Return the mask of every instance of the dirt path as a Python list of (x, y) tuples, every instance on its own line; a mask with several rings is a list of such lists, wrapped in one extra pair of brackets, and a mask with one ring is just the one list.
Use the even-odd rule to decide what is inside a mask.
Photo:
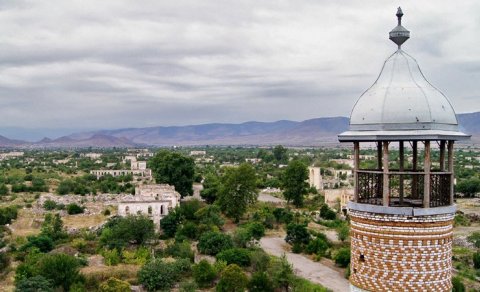
[(266, 252), (275, 256), (281, 256), (284, 252), (288, 260), (293, 266), (295, 273), (300, 276), (309, 280), (314, 283), (320, 284), (334, 291), (343, 292), (350, 291), (349, 281), (339, 272), (319, 262), (316, 262), (302, 255), (293, 253), (286, 251), (284, 247), (286, 244), (283, 237), (265, 237), (260, 240), (260, 245)]
[(280, 204), (286, 203), (287, 202), (283, 199), (275, 197), (269, 194), (264, 193), (260, 193), (258, 197), (258, 201), (265, 202), (269, 202), (273, 203)]

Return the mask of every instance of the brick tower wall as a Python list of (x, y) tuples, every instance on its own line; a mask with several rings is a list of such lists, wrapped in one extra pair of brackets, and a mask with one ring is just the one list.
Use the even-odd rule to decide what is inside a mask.
[(447, 214), (424, 216), (414, 216), (383, 214), (350, 210), (351, 226), (351, 272), (350, 281), (353, 286), (351, 290), (384, 291), (451, 291), (453, 220), (454, 214)]

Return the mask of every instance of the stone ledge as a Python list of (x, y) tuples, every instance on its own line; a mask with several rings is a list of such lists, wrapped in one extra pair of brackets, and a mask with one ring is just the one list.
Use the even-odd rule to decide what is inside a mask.
[(447, 206), (443, 207), (427, 208), (399, 207), (393, 207), (374, 205), (357, 203), (353, 202), (348, 202), (347, 207), (350, 210), (365, 212), (380, 214), (396, 215), (411, 216), (428, 216), (446, 214), (455, 214), (456, 210), (456, 205)]

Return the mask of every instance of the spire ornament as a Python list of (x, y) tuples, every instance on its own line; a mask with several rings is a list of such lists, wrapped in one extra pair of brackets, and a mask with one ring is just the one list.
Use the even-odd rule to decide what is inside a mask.
[(401, 23), (401, 19), (403, 15), (403, 13), (401, 7), (398, 7), (396, 15), (398, 20), (398, 24), (397, 25), (389, 34), (389, 39), (391, 40), (398, 45), (398, 49), (400, 50), (402, 45), (405, 41), (409, 39), (410, 35), (410, 31), (403, 27)]

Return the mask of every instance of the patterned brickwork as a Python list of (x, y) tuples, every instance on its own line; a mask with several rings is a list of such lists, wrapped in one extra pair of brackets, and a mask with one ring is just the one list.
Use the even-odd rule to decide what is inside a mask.
[(452, 249), (453, 220), (454, 214), (447, 214), (428, 216), (412, 216), (380, 214), (350, 210), (351, 224), (351, 272), (350, 283), (358, 288), (369, 291), (451, 291)]

